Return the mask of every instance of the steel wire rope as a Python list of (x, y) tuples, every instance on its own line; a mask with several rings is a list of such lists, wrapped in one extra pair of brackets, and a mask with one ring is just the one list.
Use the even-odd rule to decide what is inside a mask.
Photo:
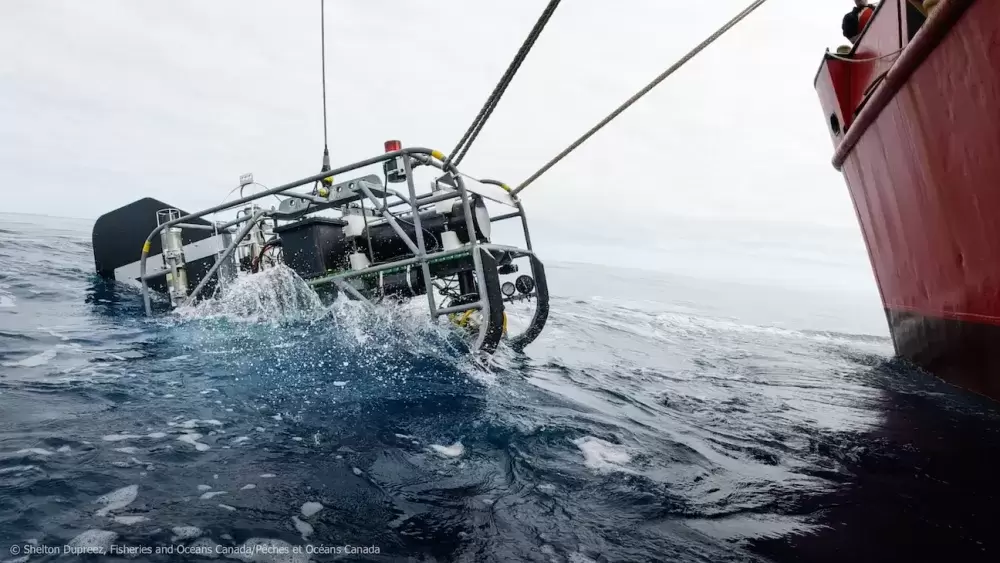
[(450, 164), (459, 165), (487, 121), (510, 83), (560, 2), (560, 0), (550, 0), (545, 9), (531, 30), (502, 77), (468, 129), (445, 161), (446, 166)]
[(692, 59), (710, 45), (765, 3), (768, 0), (757, 0), (750, 5), (708, 38), (667, 69), (602, 120), (510, 192), (512, 195), (516, 195), (581, 145), (597, 132), (617, 117), (646, 94)]

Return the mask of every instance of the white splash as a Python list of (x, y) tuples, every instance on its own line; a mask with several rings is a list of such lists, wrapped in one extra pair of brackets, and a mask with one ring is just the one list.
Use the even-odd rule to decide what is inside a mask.
[(138, 485), (131, 485), (111, 492), (102, 496), (95, 500), (95, 504), (103, 504), (106, 505), (95, 514), (98, 516), (105, 516), (112, 511), (121, 509), (134, 502), (137, 497), (138, 489)]
[(215, 559), (219, 557), (218, 550), (219, 544), (208, 538), (199, 538), (189, 546), (193, 553), (196, 553), (203, 557), (211, 559)]
[(217, 496), (223, 495), (228, 493), (225, 491), (216, 491), (212, 492), (207, 492), (203, 493), (200, 497), (201, 500), (207, 500)]
[(592, 436), (587, 436), (572, 441), (582, 451), (584, 458), (584, 463), (587, 467), (600, 471), (614, 470), (619, 471), (628, 471), (623, 466), (631, 461), (631, 457), (626, 448)]
[(210, 446), (198, 441), (203, 435), (195, 433), (192, 433), (179, 436), (177, 440), (194, 446), (197, 451), (206, 451), (210, 449)]
[(49, 456), (54, 455), (54, 453), (45, 449), (39, 448), (30, 448), (26, 449), (23, 449), (16, 452), (17, 455), (25, 455), (32, 454), (42, 456)]
[(342, 387), (346, 386), (349, 382), (350, 381), (335, 381), (334, 380), (333, 385), (338, 387)]
[(138, 452), (138, 448), (134, 447), (123, 447), (119, 448), (115, 448), (114, 451), (130, 455), (136, 454)]
[(16, 305), (16, 301), (14, 297), (6, 288), (0, 287), (0, 308), (14, 308)]
[(64, 445), (57, 449), (57, 452), (62, 453), (68, 453), (72, 451), (71, 447), (68, 445)]
[(301, 507), (301, 512), (304, 517), (308, 518), (323, 510), (324, 506), (318, 502), (311, 501), (304, 503)]
[(325, 309), (317, 294), (291, 269), (283, 264), (254, 275), (238, 277), (233, 283), (227, 285), (217, 299), (204, 300), (193, 306), (177, 308), (174, 313), (182, 319), (189, 320), (219, 317), (237, 321), (254, 322), (279, 322), (284, 320), (315, 317), (323, 313)]
[(240, 436), (242, 437), (235, 438), (232, 442), (233, 445), (236, 445), (244, 443), (250, 441), (250, 438), (246, 436)]
[(241, 487), (240, 491), (241, 490), (252, 490), (256, 488), (256, 485), (254, 484), (248, 484)]
[(272, 478), (276, 477), (276, 475), (271, 473), (267, 473), (259, 475), (262, 478)]
[(36, 367), (44, 365), (56, 357), (57, 353), (57, 349), (51, 349), (44, 352), (37, 354), (16, 362), (6, 362), (2, 365), (6, 367)]
[(175, 537), (173, 539), (174, 541), (179, 540), (183, 540), (197, 538), (202, 534), (202, 530), (200, 528), (193, 526), (179, 526), (171, 529)]
[(450, 446), (445, 446), (434, 444), (430, 446), (436, 453), (445, 457), (453, 458), (457, 458), (463, 455), (465, 451), (465, 449), (461, 442), (457, 442)]
[(218, 504), (217, 506), (226, 510), (229, 511), (235, 512), (237, 509), (234, 507), (229, 505), (223, 504)]
[(211, 490), (212, 487), (207, 485), (198, 485), (197, 488), (200, 491), (207, 491)]
[(210, 426), (219, 427), (223, 426), (223, 422), (213, 419), (206, 420), (190, 419), (182, 423), (168, 423), (168, 426), (177, 427), (184, 429), (191, 429), (208, 427)]
[(119, 524), (130, 526), (140, 523), (145, 522), (149, 520), (149, 518), (142, 516), (114, 516), (114, 521)]
[(301, 535), (303, 540), (307, 540), (310, 535), (314, 532), (314, 529), (309, 523), (302, 520), (295, 516), (293, 516), (292, 519), (296, 529)]
[(111, 434), (111, 435), (102, 436), (102, 440), (109, 442), (116, 442), (137, 439), (141, 437), (133, 434)]
[(117, 539), (118, 534), (110, 531), (91, 529), (80, 534), (71, 540), (67, 545), (75, 550), (84, 550), (88, 552), (100, 552), (105, 553), (109, 551), (113, 542)]
[(64, 334), (56, 331), (55, 329), (63, 329), (67, 327), (56, 327), (52, 328), (48, 327), (38, 327), (38, 330), (43, 330), (48, 334), (63, 341), (68, 341), (70, 338)]
[(4, 468), (0, 468), (0, 475), (6, 475), (10, 474), (21, 473), (38, 469), (38, 467), (33, 465), (21, 465), (19, 466), (13, 466)]
[(147, 437), (151, 439), (160, 439), (164, 438), (168, 435), (167, 434), (163, 432), (154, 432), (147, 435)]

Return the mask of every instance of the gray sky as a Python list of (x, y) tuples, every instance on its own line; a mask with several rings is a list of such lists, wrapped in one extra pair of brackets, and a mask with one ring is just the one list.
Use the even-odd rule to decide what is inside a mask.
[[(318, 0), (287, 2), (252, 0), (174, 0), (118, 1), (21, 0), (0, 6), (0, 204), (2, 210), (89, 218), (147, 195), (190, 210), (217, 204), (248, 170), (263, 184), (274, 185), (316, 172), (322, 152)], [(793, 240), (807, 254), (837, 248), (840, 270), (858, 286), (871, 289), (871, 276), (846, 187), (830, 163), (832, 147), (812, 82), (825, 48), (841, 45), (840, 18), (853, 4), (846, 0), (772, 0), (523, 193), (531, 217), (559, 257), (572, 257), (641, 223), (644, 245), (658, 252), (629, 262), (677, 262), (685, 251), (709, 265), (737, 252), (747, 258), (746, 249), (781, 255), (781, 245)], [(378, 154), (385, 139), (450, 151), (485, 99), (544, 6), (545, 0), (483, 1), (327, 0), (327, 44), (331, 146), (335, 166)], [(682, 1), (676, 0), (563, 1), (463, 165), (465, 173), (517, 183), (741, 9), (749, 0)], [(580, 234), (576, 244), (558, 240), (560, 225)], [(779, 256), (791, 274), (798, 259)], [(761, 276), (775, 270), (758, 262)]]

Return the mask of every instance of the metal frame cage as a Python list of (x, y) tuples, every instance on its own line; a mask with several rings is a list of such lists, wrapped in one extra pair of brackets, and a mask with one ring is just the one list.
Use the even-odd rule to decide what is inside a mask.
[[(110, 234), (128, 231), (127, 221), (135, 221), (136, 208), (125, 214), (126, 207), (106, 214), (94, 226), (94, 249), (98, 272), (103, 276), (140, 284), (146, 315), (152, 314), (151, 287), (169, 294), (172, 305), (192, 304), (210, 287), (214, 286), (241, 268), (232, 255), (243, 246), (264, 244), (261, 225), (270, 224), (270, 241), (281, 241), (282, 235), (311, 221), (335, 225), (334, 230), (317, 230), (323, 233), (337, 233), (337, 219), (321, 219), (315, 214), (327, 210), (340, 210), (345, 220), (360, 213), (369, 250), (355, 249), (363, 258), (317, 269), (315, 264), (297, 269), (312, 288), (335, 288), (334, 294), (368, 302), (377, 296), (388, 276), (404, 279), (409, 291), (407, 298), (425, 294), (432, 320), (447, 315), (465, 320), (473, 310), (480, 314), (472, 348), (492, 353), (506, 332), (505, 303), (527, 299), (536, 300), (533, 316), (522, 334), (506, 337), (510, 346), (520, 351), (538, 337), (547, 320), (549, 299), (544, 267), (532, 249), (528, 224), (521, 201), (501, 182), (481, 179), (472, 191), (457, 168), (441, 152), (419, 147), (401, 148), (398, 142), (389, 142), (383, 154), (192, 213), (170, 208), (156, 210), (156, 226), (145, 236), (139, 261), (116, 255), (111, 246), (120, 245), (123, 236)], [(526, 248), (495, 244), (482, 234), (484, 220), (491, 223), (520, 217)], [(435, 248), (428, 252), (426, 233), (435, 236), (423, 223), (437, 220), (446, 201), (452, 204), (449, 226), (439, 227), (464, 233), (464, 242), (453, 237), (447, 246), (435, 240)], [(462, 296), (447, 307), (439, 307), (435, 299), (435, 282), (445, 278), (461, 281)], [(376, 224), (403, 251), (403, 255), (380, 259), (372, 249), (372, 231)], [(431, 192), (417, 194), (412, 169), (421, 166), (433, 166), (445, 174), (434, 181)], [(385, 186), (378, 176), (370, 175), (334, 184), (333, 177), (381, 163), (388, 179)], [(530, 260), (531, 276), (521, 276), (516, 284), (501, 284), (499, 274), (517, 271), (512, 262), (520, 257)], [(208, 222), (203, 217), (243, 206), (236, 219), (224, 223)], [(485, 199), (514, 208), (510, 213), (484, 218)], [(281, 205), (266, 210), (254, 203), (271, 196), (279, 196)], [(149, 268), (156, 246), (161, 252), (162, 264)], [(389, 187), (390, 182), (401, 183), (405, 175), (406, 194)], [(314, 183), (312, 194), (290, 191)], [(201, 259), (199, 270), (190, 266), (193, 258)], [(330, 254), (326, 248), (314, 251), (322, 258)], [(131, 232), (146, 232), (134, 227)], [(285, 264), (290, 261), (285, 249)], [(253, 181), (241, 178), (241, 184)]]

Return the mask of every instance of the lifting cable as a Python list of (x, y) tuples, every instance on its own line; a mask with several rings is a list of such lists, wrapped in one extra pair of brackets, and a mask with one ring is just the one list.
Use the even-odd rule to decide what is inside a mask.
[(542, 14), (532, 29), (502, 77), (472, 123), (446, 161), (457, 166), (464, 157), (487, 121), (527, 55), (561, 0), (550, 0)]
[(511, 191), (511, 195), (516, 195), (590, 138), (594, 134), (609, 123), (664, 80), (671, 75), (707, 47), (765, 3), (768, 0), (757, 0), (749, 6), (711, 36), (666, 70), (601, 121), (518, 186)]

